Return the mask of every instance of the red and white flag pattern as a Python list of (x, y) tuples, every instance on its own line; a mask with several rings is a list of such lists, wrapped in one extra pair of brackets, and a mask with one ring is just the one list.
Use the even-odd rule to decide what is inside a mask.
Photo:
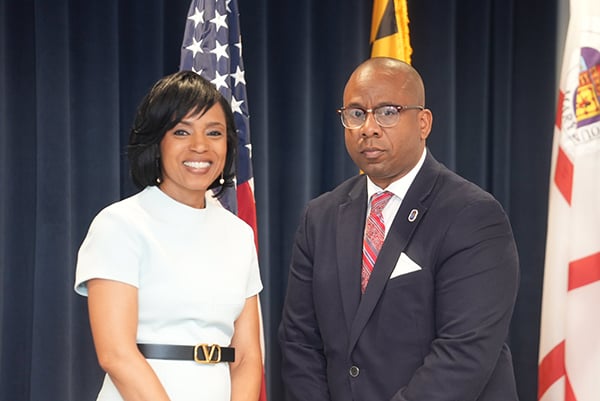
[(570, 0), (570, 17), (563, 59), (553, 145), (549, 195), (549, 203), (539, 356), (538, 401), (600, 401), (600, 278), (600, 0)]

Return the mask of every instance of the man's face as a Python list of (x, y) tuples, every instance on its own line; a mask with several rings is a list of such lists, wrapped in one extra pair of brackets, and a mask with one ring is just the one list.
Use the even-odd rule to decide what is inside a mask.
[[(345, 142), (348, 153), (357, 166), (370, 177), (375, 184), (385, 189), (390, 183), (403, 176), (415, 166), (422, 154), (431, 126), (431, 114), (429, 110), (408, 109), (400, 111), (396, 125), (383, 129), (375, 120), (372, 113), (367, 113), (366, 121), (361, 127), (353, 129), (345, 128)], [(406, 75), (402, 73), (391, 74), (369, 68), (365, 68), (352, 75), (344, 92), (344, 108), (357, 107), (365, 110), (372, 109), (385, 105), (420, 105), (414, 83), (407, 82)]]

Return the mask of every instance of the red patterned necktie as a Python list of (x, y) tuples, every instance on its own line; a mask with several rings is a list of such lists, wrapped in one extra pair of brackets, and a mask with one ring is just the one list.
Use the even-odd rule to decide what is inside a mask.
[(393, 195), (391, 192), (387, 191), (372, 195), (370, 212), (367, 219), (365, 230), (363, 245), (362, 270), (361, 279), (361, 292), (364, 294), (369, 279), (379, 252), (384, 240), (385, 228), (382, 212), (383, 209)]

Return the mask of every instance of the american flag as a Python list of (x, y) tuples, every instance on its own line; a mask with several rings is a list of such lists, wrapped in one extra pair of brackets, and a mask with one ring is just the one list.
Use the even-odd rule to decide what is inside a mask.
[[(249, 125), (249, 118), (244, 67), (242, 57), (242, 48), (237, 0), (194, 0), (190, 3), (181, 52), (180, 69), (194, 71), (213, 83), (225, 98), (229, 101), (233, 111), (238, 135), (238, 153), (236, 163), (236, 188), (227, 190), (220, 202), (226, 208), (236, 214), (253, 228), (255, 243), (258, 250), (258, 241), (253, 179)], [(264, 374), (259, 401), (267, 401)], [(261, 344), (264, 351), (264, 337), (262, 333), (262, 317), (261, 319)]]
[(180, 69), (194, 71), (213, 83), (225, 98), (230, 102), (234, 115), (238, 136), (238, 154), (236, 164), (236, 188), (227, 191), (221, 200), (223, 206), (237, 215), (253, 228), (257, 244), (257, 227), (254, 195), (248, 108), (244, 67), (242, 57), (242, 48), (239, 24), (239, 14), (236, 0), (193, 0), (189, 8), (181, 52)]

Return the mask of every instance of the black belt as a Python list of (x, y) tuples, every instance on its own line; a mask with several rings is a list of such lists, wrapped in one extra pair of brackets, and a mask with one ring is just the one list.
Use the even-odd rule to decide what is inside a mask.
[(174, 345), (152, 344), (137, 344), (140, 351), (146, 358), (151, 359), (182, 360), (190, 360), (200, 363), (235, 362), (235, 348), (229, 347), (224, 347), (214, 344), (210, 345), (206, 344), (199, 344), (194, 346)]

